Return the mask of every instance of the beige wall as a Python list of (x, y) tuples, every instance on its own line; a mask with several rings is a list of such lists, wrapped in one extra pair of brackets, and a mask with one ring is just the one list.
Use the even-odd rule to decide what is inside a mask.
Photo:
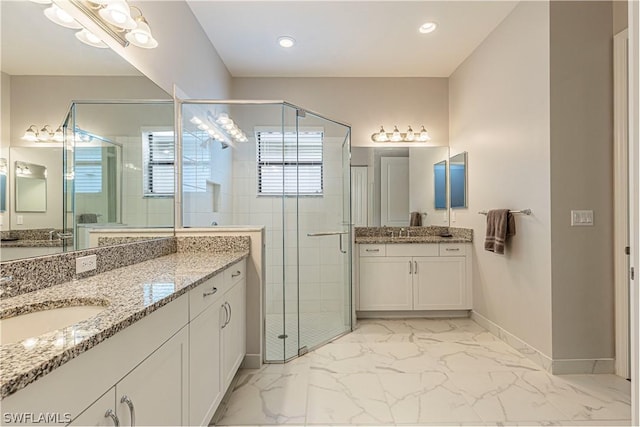
[(393, 130), (393, 126), (397, 124), (400, 130), (404, 132), (409, 124), (417, 131), (423, 123), (431, 134), (433, 145), (448, 146), (448, 79), (444, 78), (233, 78), (232, 83), (232, 97), (236, 99), (280, 99), (317, 112), (325, 116), (352, 125), (352, 146), (372, 146), (371, 134), (378, 131), (381, 124), (389, 132)]
[(628, 26), (628, 1), (624, 0), (612, 0), (613, 24), (613, 33), (614, 35), (627, 28)]
[[(522, 2), (449, 78), (451, 155), (464, 151), (468, 152), (469, 209), (456, 209), (456, 220), (451, 226), (474, 228), (474, 252), (473, 286), (474, 310), (545, 354), (551, 356), (551, 261), (550, 252), (549, 89), (549, 11), (547, 2)], [(494, 208), (532, 209), (535, 215), (516, 217), (517, 234), (511, 241), (506, 255), (502, 256), (484, 251), (485, 219), (478, 211)]]
[[(613, 357), (614, 348), (613, 313), (613, 153), (612, 2), (551, 2), (550, 15), (551, 48), (550, 52), (551, 124), (551, 238), (553, 297), (553, 359), (585, 359)], [(595, 223), (594, 227), (570, 227), (570, 209), (593, 209)]]

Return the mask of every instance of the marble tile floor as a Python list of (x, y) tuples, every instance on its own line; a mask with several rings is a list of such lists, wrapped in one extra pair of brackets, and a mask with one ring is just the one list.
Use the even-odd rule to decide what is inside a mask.
[(469, 318), (449, 319), (360, 320), (354, 332), (286, 364), (266, 365), (258, 370), (243, 370), (238, 373), (233, 391), (214, 419), (217, 425), (231, 426), (286, 425), (312, 426), (329, 425), (365, 425), (369, 426), (414, 425), (568, 425), (590, 426), (631, 425), (630, 384), (616, 375), (550, 375), (514, 349), (494, 336)]

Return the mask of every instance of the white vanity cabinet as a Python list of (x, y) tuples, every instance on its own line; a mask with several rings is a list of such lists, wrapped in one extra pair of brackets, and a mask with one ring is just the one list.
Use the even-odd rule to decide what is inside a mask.
[(189, 425), (208, 425), (224, 394), (230, 384), (245, 356), (245, 329), (246, 263), (244, 259), (190, 291), (191, 322), (189, 326), (190, 342), (189, 362), (190, 367), (189, 396)]
[(470, 281), (471, 253), (468, 244), (448, 243), (420, 244), (416, 243), (398, 244), (359, 244), (358, 311), (402, 311), (425, 310), (471, 310), (471, 285)]

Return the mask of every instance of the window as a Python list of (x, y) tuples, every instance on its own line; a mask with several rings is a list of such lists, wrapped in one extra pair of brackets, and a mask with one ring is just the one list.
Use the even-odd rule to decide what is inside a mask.
[(211, 176), (211, 150), (205, 140), (191, 134), (185, 133), (183, 135), (182, 164), (182, 179), (183, 191), (188, 192), (207, 192), (207, 181)]
[(321, 196), (323, 192), (323, 131), (315, 131), (299, 132), (296, 139), (296, 133), (292, 132), (266, 131), (256, 131), (258, 174), (258, 195), (280, 195), (284, 194), (315, 195)]
[(75, 152), (75, 157), (74, 184), (76, 193), (102, 193), (102, 147), (96, 146), (94, 147), (76, 147)]
[(174, 193), (174, 181), (175, 149), (174, 135), (173, 131), (149, 131), (143, 133), (143, 194), (148, 197), (153, 196), (157, 196), (172, 197)]

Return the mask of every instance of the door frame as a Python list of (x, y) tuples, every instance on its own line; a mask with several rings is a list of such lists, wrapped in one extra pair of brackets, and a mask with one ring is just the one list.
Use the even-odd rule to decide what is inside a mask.
[(628, 93), (628, 29), (614, 35), (614, 188), (614, 272), (615, 314), (615, 373), (624, 378), (630, 378), (629, 293), (630, 289), (629, 258), (627, 251), (629, 244), (629, 184)]

